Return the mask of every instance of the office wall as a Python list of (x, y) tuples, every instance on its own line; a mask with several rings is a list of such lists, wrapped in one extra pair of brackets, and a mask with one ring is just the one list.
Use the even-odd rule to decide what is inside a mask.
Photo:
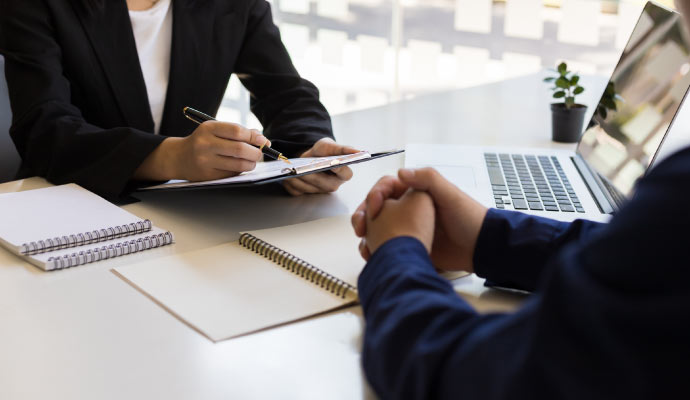
[[(334, 114), (381, 105), (431, 92), (472, 86), (540, 71), (562, 60), (568, 61), (571, 67), (583, 73), (610, 73), (645, 2), (640, 0), (607, 1), (603, 0), (272, 0), (274, 17), (298, 70), (320, 88), (324, 105)], [(256, 127), (261, 127), (248, 109), (248, 95), (236, 79), (232, 79), (218, 117)]]

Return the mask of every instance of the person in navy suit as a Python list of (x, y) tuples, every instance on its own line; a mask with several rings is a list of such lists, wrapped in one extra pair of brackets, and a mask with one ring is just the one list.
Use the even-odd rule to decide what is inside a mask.
[[(434, 169), (400, 170), (397, 178), (387, 176), (377, 183), (351, 219), (356, 232), (362, 239), (360, 251), (368, 262), (357, 285), (366, 321), (362, 363), (368, 380), (381, 398), (410, 399), (448, 398), (459, 399), (536, 399), (687, 398), (690, 394), (690, 240), (690, 209), (682, 201), (690, 197), (690, 147), (664, 160), (639, 182), (634, 195), (607, 225), (583, 220), (566, 223), (506, 210), (487, 209), (440, 176)], [(517, 311), (510, 313), (479, 314), (436, 272), (440, 270), (468, 270), (499, 285), (534, 291)]]

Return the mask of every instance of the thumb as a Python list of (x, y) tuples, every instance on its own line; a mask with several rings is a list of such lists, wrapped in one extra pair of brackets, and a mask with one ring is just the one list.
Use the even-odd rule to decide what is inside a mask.
[(440, 206), (452, 206), (458, 202), (458, 197), (459, 189), (450, 182), (441, 176), (439, 172), (432, 168), (423, 168), (419, 169), (400, 169), (398, 173), (400, 180), (411, 188), (416, 190), (428, 192), (431, 196), (436, 204)]

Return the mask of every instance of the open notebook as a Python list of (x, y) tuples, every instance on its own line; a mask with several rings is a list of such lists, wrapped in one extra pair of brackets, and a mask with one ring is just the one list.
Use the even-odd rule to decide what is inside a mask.
[(12, 252), (46, 271), (67, 268), (151, 249), (173, 243), (173, 237), (171, 233), (153, 226), (151, 221), (142, 219), (110, 203), (104, 199), (75, 184), (69, 184), (0, 195), (0, 244)]
[(113, 271), (181, 320), (213, 341), (223, 340), (308, 317), (357, 302), (356, 281), (365, 264), (357, 249), (359, 241), (351, 228), (349, 216), (340, 216), (294, 225), (242, 233), (239, 241), (197, 251), (117, 268)]
[(357, 302), (357, 295), (355, 287), (358, 275), (365, 263), (357, 251), (358, 239), (351, 230), (348, 217), (336, 217), (283, 227), (242, 233), (241, 240), (206, 249), (117, 268), (114, 272), (187, 324), (213, 341), (219, 341), (314, 315)]

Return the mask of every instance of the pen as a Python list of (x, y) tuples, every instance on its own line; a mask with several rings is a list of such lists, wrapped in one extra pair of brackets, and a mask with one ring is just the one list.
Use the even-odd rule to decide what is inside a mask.
[[(198, 124), (201, 124), (206, 121), (214, 121), (216, 119), (204, 113), (189, 107), (185, 107), (183, 110), (185, 117), (194, 122)], [(264, 145), (261, 145), (259, 148), (262, 153), (272, 158), (277, 160), (281, 160), (290, 164), (290, 160), (281, 153), (271, 148)]]

